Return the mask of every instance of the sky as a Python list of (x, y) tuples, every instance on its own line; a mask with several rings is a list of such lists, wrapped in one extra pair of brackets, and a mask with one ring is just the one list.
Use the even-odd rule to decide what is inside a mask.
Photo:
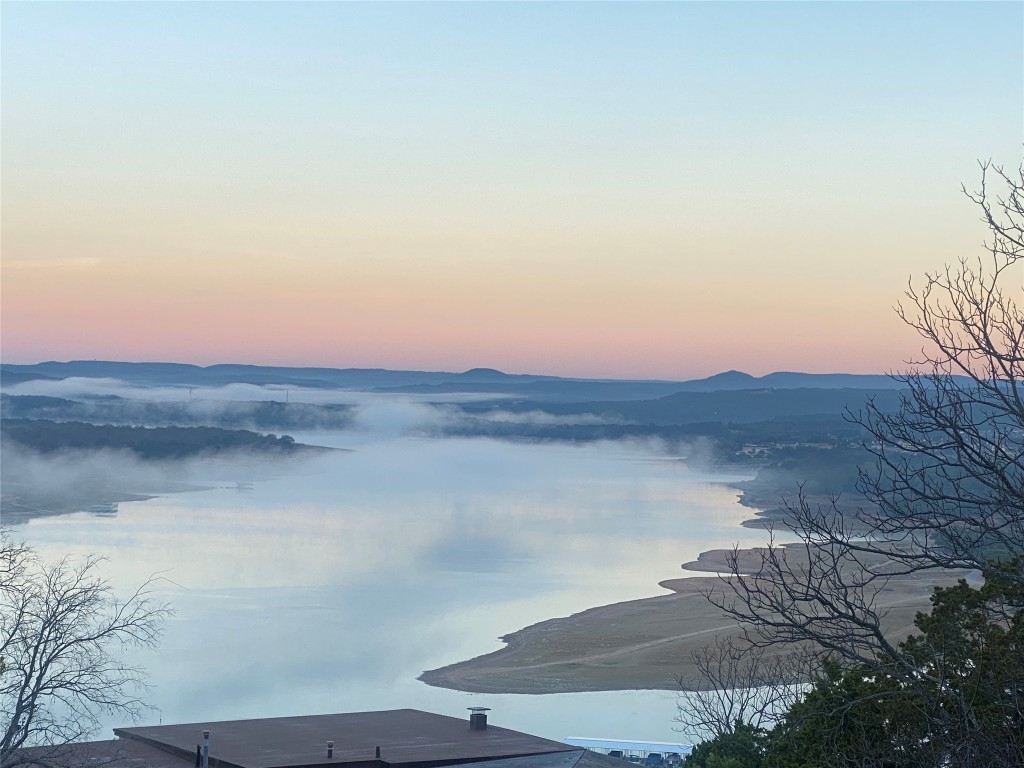
[(3, 9), (0, 70), (0, 359), (11, 364), (71, 358), (455, 370), (484, 366), (514, 372), (624, 378), (690, 378), (724, 371), (884, 372), (901, 368), (921, 344), (892, 311), (910, 280), (978, 251), (986, 232), (959, 186), (975, 187), (982, 158), (1016, 167), (1024, 139), (1024, 2), (384, 3), (7, 2)]

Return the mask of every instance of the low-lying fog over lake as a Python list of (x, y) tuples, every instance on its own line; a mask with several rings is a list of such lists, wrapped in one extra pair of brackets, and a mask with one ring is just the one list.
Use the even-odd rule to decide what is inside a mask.
[[(151, 680), (152, 722), (185, 722), (410, 707), (460, 716), (466, 706), (492, 706), (491, 722), (548, 737), (589, 736), (668, 740), (681, 738), (674, 730), (675, 695), (664, 690), (535, 696), (470, 694), (430, 687), (415, 678), (424, 671), (498, 649), (500, 636), (539, 621), (613, 602), (661, 594), (658, 581), (686, 575), (679, 566), (709, 548), (762, 543), (766, 534), (739, 526), (752, 512), (737, 505), (738, 492), (726, 485), (745, 476), (694, 469), (655, 445), (638, 442), (568, 444), (429, 437), (418, 431), (446, 413), (411, 397), (334, 393), (335, 401), (355, 405), (352, 429), (291, 433), (298, 442), (353, 450), (327, 452), (285, 464), (218, 461), (204, 465), (204, 489), (119, 504), (115, 515), (87, 511), (31, 518), (16, 525), (16, 532), (48, 558), (96, 552), (109, 558), (104, 572), (122, 593), (157, 573), (157, 594), (175, 607), (159, 649), (142, 655)], [(281, 399), (281, 392), (256, 389), (248, 395)], [(197, 390), (192, 396), (212, 401), (214, 394)]]

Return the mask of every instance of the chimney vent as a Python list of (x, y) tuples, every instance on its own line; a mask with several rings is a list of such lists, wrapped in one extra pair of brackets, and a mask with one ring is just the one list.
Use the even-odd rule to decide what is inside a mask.
[(470, 707), (467, 709), (471, 712), (470, 719), (470, 730), (477, 731), (483, 731), (487, 729), (487, 717), (486, 713), (491, 708), (483, 707)]
[(332, 741), (327, 741), (327, 758), (333, 758), (334, 742)]
[(381, 754), (381, 750), (380, 746), (376, 746), (375, 751), (375, 757), (380, 760)]
[(209, 748), (210, 730), (204, 730), (203, 733), (202, 760), (202, 768), (209, 768)]

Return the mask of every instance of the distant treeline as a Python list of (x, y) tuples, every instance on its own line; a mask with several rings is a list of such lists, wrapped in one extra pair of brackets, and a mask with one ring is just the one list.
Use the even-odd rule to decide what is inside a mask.
[(623, 401), (558, 403), (529, 400), (504, 400), (462, 404), (461, 409), (468, 413), (507, 412), (518, 413), (536, 411), (555, 417), (575, 416), (592, 414), (616, 422), (646, 425), (678, 425), (716, 422), (734, 424), (819, 416), (841, 416), (847, 411), (859, 411), (870, 398), (879, 410), (885, 411), (897, 408), (901, 392), (895, 389), (803, 388), (799, 389), (752, 389), (736, 391), (680, 392), (656, 399)]
[(746, 466), (756, 471), (756, 478), (742, 484), (745, 504), (774, 511), (768, 518), (776, 518), (783, 499), (794, 499), (801, 490), (817, 497), (844, 496), (844, 506), (867, 503), (857, 489), (858, 471), (872, 464), (875, 458), (862, 446), (867, 434), (863, 428), (838, 413), (777, 418), (753, 422), (710, 422), (668, 425), (646, 424), (593, 424), (575, 425), (498, 421), (478, 417), (447, 428), (447, 435), (494, 437), (501, 439), (576, 442), (631, 439), (663, 441), (670, 449), (686, 455), (689, 464), (708, 466)]
[(289, 403), (276, 401), (226, 401), (204, 400), (169, 402), (140, 401), (114, 397), (97, 397), (84, 401), (45, 396), (2, 394), (0, 398), (0, 413), (4, 418), (45, 419), (56, 421), (81, 421), (102, 424), (143, 424), (153, 426), (209, 426), (261, 430), (296, 430), (343, 429), (352, 425), (351, 406), (340, 404)]
[(714, 443), (715, 458), (729, 462), (753, 460), (763, 464), (768, 453), (774, 453), (779, 448), (799, 444), (816, 444), (823, 448), (844, 447), (858, 444), (863, 434), (862, 428), (838, 415), (826, 414), (735, 423), (712, 421), (678, 424), (648, 424), (626, 423), (592, 424), (549, 424), (526, 421), (501, 421), (469, 416), (462, 421), (446, 427), (443, 433), (449, 436), (483, 436), (504, 439), (577, 442), (630, 439), (656, 439), (671, 444), (687, 444), (701, 438)]
[(246, 430), (232, 430), (213, 427), (150, 427), (99, 425), (77, 422), (58, 422), (40, 419), (5, 419), (0, 419), (0, 434), (5, 448), (19, 446), (44, 454), (64, 450), (127, 450), (144, 459), (180, 459), (218, 452), (237, 451), (283, 454), (306, 450), (322, 450), (294, 442), (293, 437), (258, 433)]

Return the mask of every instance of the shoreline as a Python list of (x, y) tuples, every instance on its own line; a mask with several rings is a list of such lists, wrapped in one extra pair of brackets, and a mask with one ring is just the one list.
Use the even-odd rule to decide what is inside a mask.
[[(658, 584), (672, 593), (600, 606), (567, 616), (544, 620), (501, 637), (505, 647), (493, 652), (422, 673), (417, 679), (432, 686), (474, 693), (539, 694), (647, 689), (680, 691), (693, 689), (697, 670), (690, 657), (715, 637), (739, 634), (739, 624), (707, 600), (706, 594), (724, 587), (719, 576), (694, 576), (665, 580)], [(885, 614), (886, 635), (905, 636), (914, 630), (915, 614), (928, 608), (933, 587), (951, 585), (966, 572), (939, 572), (892, 580), (876, 604)], [(723, 572), (725, 554), (732, 550), (710, 550), (683, 567), (693, 572)], [(753, 556), (757, 549), (740, 550), (741, 555)]]
[[(696, 560), (682, 564), (682, 569), (700, 575), (663, 580), (658, 585), (671, 593), (599, 606), (567, 616), (548, 619), (528, 626), (500, 638), (506, 646), (487, 654), (424, 672), (416, 679), (432, 686), (474, 693), (541, 694), (649, 689), (678, 691), (690, 689), (697, 670), (690, 657), (714, 637), (739, 634), (739, 624), (707, 600), (707, 595), (724, 587), (720, 574), (728, 572), (726, 558), (733, 549), (713, 549), (700, 553)], [(886, 635), (905, 636), (914, 629), (913, 621), (918, 611), (927, 610), (934, 586), (948, 585), (967, 574), (960, 572), (938, 572), (893, 579), (881, 595), (877, 607), (886, 611)], [(785, 508), (763, 509), (753, 507), (753, 501), (741, 485), (739, 504), (759, 510), (757, 516), (740, 524), (748, 528), (765, 528), (784, 524)], [(759, 562), (757, 547), (738, 550), (744, 572), (754, 572)]]

